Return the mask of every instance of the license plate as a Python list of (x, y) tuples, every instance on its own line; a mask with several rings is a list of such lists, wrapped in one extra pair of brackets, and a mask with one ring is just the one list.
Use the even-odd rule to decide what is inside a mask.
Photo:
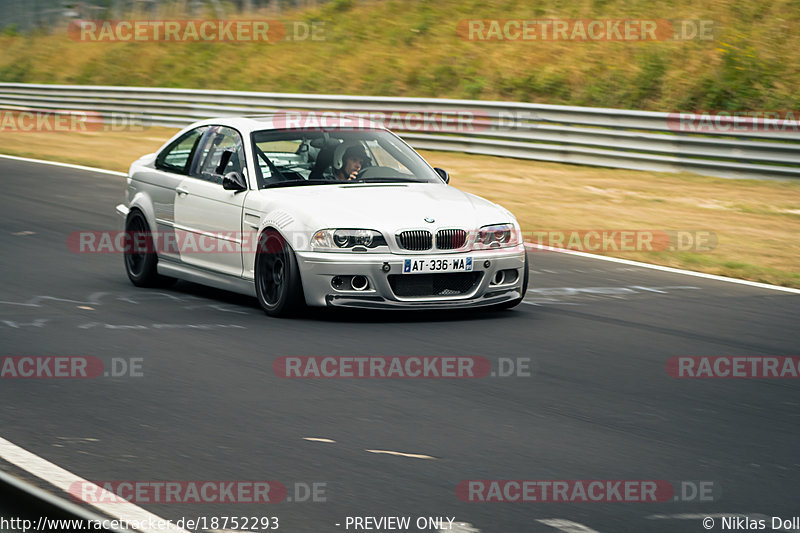
[(473, 266), (472, 257), (461, 257), (457, 258), (423, 258), (405, 259), (403, 265), (402, 274), (437, 273), (473, 271)]

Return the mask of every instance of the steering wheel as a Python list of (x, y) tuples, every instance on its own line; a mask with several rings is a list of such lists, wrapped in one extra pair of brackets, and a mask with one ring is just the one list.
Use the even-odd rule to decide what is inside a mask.
[(359, 180), (365, 177), (366, 174), (370, 167), (365, 167), (367, 168), (363, 168), (357, 172), (356, 176), (352, 179), (348, 179), (347, 181), (352, 181)]
[(385, 177), (388, 170), (397, 173), (389, 167), (374, 166), (370, 166), (361, 169), (356, 175), (356, 180), (361, 179), (365, 179), (377, 177)]

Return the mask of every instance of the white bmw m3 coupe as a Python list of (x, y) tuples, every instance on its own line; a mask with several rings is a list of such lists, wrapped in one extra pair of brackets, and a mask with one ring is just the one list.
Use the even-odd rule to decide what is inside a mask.
[(476, 307), (509, 308), (521, 303), (528, 285), (528, 263), (518, 221), (508, 210), (477, 196), (454, 189), (445, 170), (433, 168), (400, 138), (378, 124), (337, 119), (316, 127), (287, 127), (273, 115), (204, 120), (182, 130), (156, 153), (145, 155), (130, 165), (125, 203), (118, 206), (128, 241), (124, 263), (129, 278), (136, 286), (152, 286), (178, 278), (254, 296), (269, 316), (289, 315), (306, 305), (388, 309), (428, 309)]

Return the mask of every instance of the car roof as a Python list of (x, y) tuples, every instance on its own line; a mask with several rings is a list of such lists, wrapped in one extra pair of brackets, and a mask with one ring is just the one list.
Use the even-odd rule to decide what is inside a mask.
[(222, 117), (207, 119), (195, 123), (190, 126), (195, 127), (206, 125), (220, 125), (229, 126), (243, 132), (278, 129), (304, 129), (309, 131), (320, 130), (334, 130), (338, 128), (349, 130), (359, 129), (370, 130), (387, 130), (382, 124), (368, 119), (367, 114), (315, 111), (302, 111), (288, 110), (268, 114)]

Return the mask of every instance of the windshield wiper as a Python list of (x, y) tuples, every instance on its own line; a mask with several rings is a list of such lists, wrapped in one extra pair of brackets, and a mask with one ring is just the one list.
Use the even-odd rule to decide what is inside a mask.
[(427, 181), (423, 180), (415, 179), (399, 177), (371, 177), (367, 178), (359, 178), (351, 180), (346, 183), (359, 183), (357, 182), (366, 183), (382, 183), (401, 182), (420, 183), (424, 183)]

